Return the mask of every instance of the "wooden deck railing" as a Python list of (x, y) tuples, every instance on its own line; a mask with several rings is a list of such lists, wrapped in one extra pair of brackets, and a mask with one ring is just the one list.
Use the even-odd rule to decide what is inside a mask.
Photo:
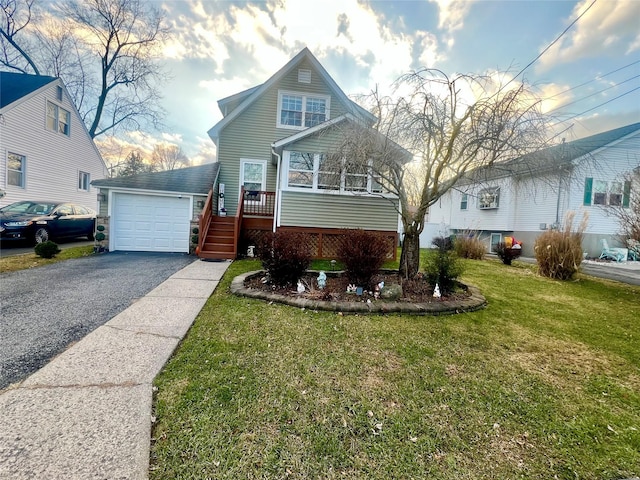
[[(238, 242), (239, 242), (242, 220), (244, 213), (244, 201), (239, 201), (238, 203), (234, 229), (234, 255), (237, 255)], [(241, 188), (241, 192), (240, 199), (244, 198), (245, 192), (243, 185)]]
[(240, 198), (244, 200), (242, 203), (244, 204), (244, 215), (259, 217), (273, 217), (275, 209), (275, 192), (265, 191), (255, 191), (245, 190), (243, 186)]
[(202, 251), (208, 230), (211, 222), (212, 217), (213, 191), (213, 187), (209, 192), (204, 206), (202, 211), (199, 216), (199, 227), (198, 248), (198, 252)]

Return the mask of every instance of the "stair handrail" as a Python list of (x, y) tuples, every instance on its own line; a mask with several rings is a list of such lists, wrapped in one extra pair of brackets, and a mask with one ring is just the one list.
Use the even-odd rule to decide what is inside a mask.
[(204, 207), (199, 216), (199, 227), (198, 248), (198, 252), (202, 252), (207, 234), (211, 223), (212, 217), (213, 189), (213, 186), (209, 191)]
[(238, 203), (234, 228), (234, 256), (237, 256), (238, 245), (240, 232), (244, 213), (244, 209), (245, 187), (241, 186), (239, 201)]

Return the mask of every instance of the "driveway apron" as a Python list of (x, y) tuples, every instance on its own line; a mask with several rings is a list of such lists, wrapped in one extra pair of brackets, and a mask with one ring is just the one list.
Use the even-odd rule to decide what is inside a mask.
[(0, 275), (0, 297), (1, 303), (0, 330), (0, 390), (23, 379), (46, 364), (49, 360), (127, 308), (137, 299), (145, 295), (173, 274), (193, 262), (195, 257), (182, 254), (172, 254), (137, 252), (115, 252), (107, 254), (75, 259), (42, 267)]

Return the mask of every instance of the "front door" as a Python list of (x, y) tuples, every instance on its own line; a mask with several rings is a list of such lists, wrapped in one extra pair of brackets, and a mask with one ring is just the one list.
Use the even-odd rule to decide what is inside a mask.
[(241, 159), (240, 186), (244, 188), (246, 193), (245, 200), (248, 203), (262, 203), (264, 200), (264, 196), (257, 193), (257, 192), (266, 190), (266, 170), (267, 166), (265, 160), (257, 160)]

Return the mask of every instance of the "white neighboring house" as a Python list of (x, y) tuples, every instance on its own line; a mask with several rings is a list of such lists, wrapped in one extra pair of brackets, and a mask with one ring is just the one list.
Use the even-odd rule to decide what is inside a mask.
[(564, 143), (479, 171), (472, 172), (453, 189), (447, 192), (429, 211), (429, 222), (436, 225), (444, 224), (456, 235), (471, 230), (478, 231), (486, 242), (488, 252), (506, 236), (513, 236), (524, 242), (523, 251), (524, 256), (534, 256), (534, 240), (545, 230), (562, 226), (566, 214), (572, 211), (576, 213), (574, 225), (579, 223), (584, 212), (588, 212), (589, 220), (583, 241), (583, 249), (592, 257), (598, 257), (602, 251), (601, 240), (606, 239), (610, 246), (622, 246), (617, 235), (620, 229), (617, 219), (610, 213), (612, 208), (628, 208), (631, 196), (640, 194), (639, 187), (628, 182), (626, 176), (640, 166), (640, 122), (573, 141)]
[(0, 196), (0, 207), (21, 200), (61, 201), (77, 203), (98, 210), (97, 188), (91, 186), (91, 180), (107, 177), (107, 168), (70, 97), (62, 81), (58, 78), (9, 72), (0, 72)]

